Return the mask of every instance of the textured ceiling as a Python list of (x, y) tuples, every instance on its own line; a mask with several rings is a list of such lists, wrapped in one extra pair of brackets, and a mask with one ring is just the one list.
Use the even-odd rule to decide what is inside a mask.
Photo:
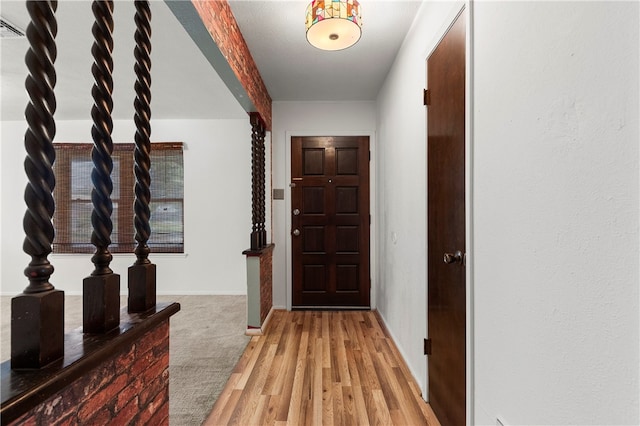
[[(307, 100), (311, 101), (348, 100), (374, 100), (420, 5), (419, 1), (362, 0), (363, 36), (356, 45), (344, 51), (330, 52), (321, 51), (308, 44), (305, 37), (304, 17), (307, 1), (258, 1), (230, 0), (230, 5), (270, 94), (274, 101)], [(246, 114), (164, 2), (157, 0), (152, 2), (152, 118), (244, 118)], [(93, 61), (90, 52), (93, 41), (91, 33), (93, 18), (90, 1), (60, 0), (57, 13), (58, 27), (57, 43), (58, 47), (56, 96), (58, 105), (55, 117), (59, 120), (90, 119), (89, 112), (93, 102), (90, 95), (93, 79), (90, 71)], [(133, 63), (134, 6), (132, 1), (116, 1), (114, 9), (114, 119), (130, 119), (133, 115), (134, 84)], [(24, 39), (0, 39), (0, 86), (1, 104), (0, 119), (5, 120), (21, 120), (28, 100), (24, 88), (24, 80), (27, 74), (24, 58), (29, 43)], [(29, 20), (24, 1), (0, 0), (0, 15), (25, 30)]]
[(305, 39), (305, 12), (308, 1), (267, 1), (231, 0), (230, 5), (264, 81), (273, 99), (280, 101), (305, 100), (374, 100), (421, 3), (417, 1), (402, 1), (362, 0), (362, 37), (353, 47), (340, 51), (324, 51), (314, 48)]
[[(152, 17), (152, 118), (245, 118), (246, 114), (218, 76), (213, 71), (211, 66), (163, 1), (151, 1)], [(93, 41), (91, 30), (94, 21), (90, 1), (61, 0), (56, 15), (58, 23), (56, 74), (57, 120), (67, 120), (90, 119), (90, 110), (93, 103), (90, 90), (93, 85), (91, 48)], [(134, 19), (135, 11), (133, 1), (116, 1), (114, 5), (114, 66), (113, 119), (129, 119), (133, 117), (134, 83)], [(1, 120), (22, 120), (28, 99), (24, 87), (27, 70), (23, 60), (29, 45), (26, 39), (0, 39)], [(0, 15), (25, 30), (29, 21), (24, 1), (0, 0)]]

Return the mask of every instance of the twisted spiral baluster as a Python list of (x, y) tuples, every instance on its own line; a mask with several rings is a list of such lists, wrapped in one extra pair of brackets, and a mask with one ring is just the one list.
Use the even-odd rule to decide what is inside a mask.
[(54, 286), (48, 281), (54, 270), (47, 258), (52, 250), (51, 246), (54, 236), (54, 229), (51, 219), (55, 209), (55, 205), (52, 194), (55, 186), (55, 178), (52, 168), (55, 158), (53, 144), (56, 128), (53, 116), (56, 109), (56, 101), (54, 91), (56, 76), (54, 65), (57, 54), (55, 39), (57, 32), (57, 22), (55, 16), (58, 1), (27, 1), (27, 7), (31, 20), (26, 32), (30, 47), (25, 58), (29, 73), (25, 85), (30, 98), (25, 114), (28, 125), (24, 141), (27, 154), (24, 165), (28, 180), (24, 196), (27, 206), (23, 224), (26, 235), (22, 249), (33, 258), (24, 272), (30, 283), (23, 293), (36, 293), (52, 290)]
[(251, 244), (251, 250), (257, 250), (260, 248), (259, 239), (259, 173), (259, 117), (257, 113), (251, 113), (250, 118), (250, 122), (252, 126), (252, 144), (251, 148), (252, 168), (252, 221)]
[(260, 244), (261, 248), (266, 246), (266, 232), (265, 223), (266, 219), (265, 215), (266, 209), (266, 195), (265, 162), (266, 155), (265, 144), (265, 130), (263, 121), (261, 119), (260, 126), (259, 140), (260, 152), (260, 169), (259, 167), (260, 185), (259, 187), (260, 191), (259, 221), (260, 225)]
[(113, 107), (112, 95), (113, 85), (112, 73), (113, 69), (112, 51), (113, 47), (113, 0), (93, 1), (92, 8), (95, 20), (92, 31), (95, 40), (91, 50), (94, 60), (92, 71), (95, 81), (92, 91), (94, 102), (91, 113), (94, 124), (91, 131), (94, 142), (94, 146), (91, 153), (94, 166), (91, 176), (94, 187), (91, 196), (94, 209), (91, 218), (93, 229), (91, 241), (96, 247), (96, 252), (92, 258), (95, 268), (91, 275), (103, 275), (113, 272), (109, 267), (112, 257), (108, 247), (111, 242), (111, 234), (113, 227), (111, 216), (113, 209), (111, 198), (113, 187), (111, 176), (113, 165), (112, 157), (113, 145), (111, 136), (113, 125), (111, 114)]
[(135, 17), (136, 28), (135, 35), (136, 46), (134, 50), (134, 54), (136, 61), (134, 68), (137, 78), (135, 85), (136, 98), (134, 102), (135, 114), (134, 119), (136, 127), (134, 161), (135, 159), (134, 172), (136, 177), (135, 190), (136, 197), (134, 205), (135, 216), (134, 221), (136, 231), (135, 238), (138, 243), (135, 252), (137, 259), (136, 264), (150, 264), (148, 257), (150, 250), (147, 244), (151, 231), (149, 223), (150, 217), (149, 203), (151, 198), (150, 191), (150, 153), (151, 149), (150, 136), (151, 131), (150, 122), (151, 112), (150, 107), (151, 93), (150, 89), (151, 81), (151, 76), (150, 72), (151, 64), (150, 54), (151, 50), (151, 27), (150, 23), (151, 17), (149, 2), (145, 1), (135, 1), (136, 12)]

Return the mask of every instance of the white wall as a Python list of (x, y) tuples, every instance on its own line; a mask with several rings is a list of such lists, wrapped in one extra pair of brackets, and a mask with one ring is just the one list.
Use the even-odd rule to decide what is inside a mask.
[(415, 378), (423, 390), (423, 396), (427, 394), (427, 374), (426, 361), (423, 352), (423, 340), (427, 335), (427, 319), (426, 221), (426, 113), (422, 97), (426, 76), (425, 61), (464, 2), (424, 2), (386, 80), (378, 96), (377, 114), (379, 137), (378, 195), (380, 219), (379, 234), (379, 279), (377, 307)]
[(475, 2), (474, 22), (474, 137), (473, 141), (475, 330), (475, 423), (496, 424), (497, 415), (507, 424), (640, 424), (639, 405), (639, 177), (639, 2)]
[[(471, 90), (473, 126), (469, 143), (473, 211), (469, 250), (471, 270), (469, 284), (474, 294), (472, 316), (472, 387), (474, 424), (496, 424), (497, 417), (505, 424), (639, 424), (639, 272), (639, 93), (639, 3), (543, 2), (475, 2), (472, 23), (473, 56)], [(426, 370), (420, 342), (426, 334), (425, 196), (426, 187), (425, 114), (421, 102), (425, 60), (461, 3), (424, 2), (378, 98), (379, 278), (377, 305), (416, 379), (426, 388)]]
[[(151, 254), (150, 258), (158, 267), (157, 288), (158, 294), (246, 294), (246, 264), (242, 251), (249, 248), (251, 225), (251, 128), (248, 118), (224, 120), (152, 120), (152, 142), (181, 141), (187, 146), (184, 152), (185, 178), (185, 254)], [(28, 283), (22, 272), (31, 259), (22, 251), (23, 238), (22, 219), (26, 209), (23, 197), (26, 180), (23, 165), (25, 154), (23, 142), (26, 126), (25, 122), (3, 122), (1, 129), (2, 214), (1, 219), (1, 278), (0, 287), (2, 294), (14, 295), (22, 291)], [(89, 255), (51, 255), (50, 260), (56, 269), (51, 282), (68, 294), (81, 294), (82, 280), (94, 270)], [(90, 121), (57, 121), (56, 142), (91, 142), (90, 130), (92, 125)], [(121, 276), (121, 293), (127, 294), (127, 267), (135, 261), (134, 255), (115, 254), (111, 268)], [(135, 128), (131, 121), (114, 121), (113, 142), (132, 142)]]
[[(271, 137), (272, 147), (272, 188), (285, 188), (285, 201), (273, 200), (273, 230), (272, 241), (275, 245), (273, 257), (273, 307), (284, 308), (290, 305), (291, 269), (288, 251), (290, 247), (290, 208), (291, 199), (289, 186), (290, 180), (290, 136), (329, 135), (370, 135), (370, 146), (372, 151), (371, 182), (372, 196), (370, 200), (375, 207), (375, 142), (375, 104), (371, 102), (273, 102), (273, 125)], [(375, 226), (376, 216), (372, 207), (372, 230)], [(372, 272), (372, 285), (375, 286), (374, 270)], [(372, 253), (374, 253), (375, 239), (372, 239)], [(372, 258), (372, 268), (376, 259)]]

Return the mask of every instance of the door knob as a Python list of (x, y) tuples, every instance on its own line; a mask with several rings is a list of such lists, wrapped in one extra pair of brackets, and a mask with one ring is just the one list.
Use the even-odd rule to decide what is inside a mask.
[(300, 234), (300, 230), (298, 229), (294, 229), (292, 232), (293, 235), (295, 236), (299, 236)]
[(294, 216), (298, 216), (300, 214), (300, 210), (296, 208), (296, 209), (293, 210), (293, 214)]
[(444, 256), (444, 263), (448, 264), (463, 263), (463, 253), (459, 250), (458, 250), (454, 253), (445, 253)]

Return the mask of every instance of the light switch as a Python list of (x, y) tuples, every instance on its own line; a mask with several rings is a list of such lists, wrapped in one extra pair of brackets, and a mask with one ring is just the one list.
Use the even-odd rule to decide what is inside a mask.
[(273, 192), (273, 197), (271, 197), (275, 200), (284, 200), (284, 189), (275, 189), (274, 187)]

